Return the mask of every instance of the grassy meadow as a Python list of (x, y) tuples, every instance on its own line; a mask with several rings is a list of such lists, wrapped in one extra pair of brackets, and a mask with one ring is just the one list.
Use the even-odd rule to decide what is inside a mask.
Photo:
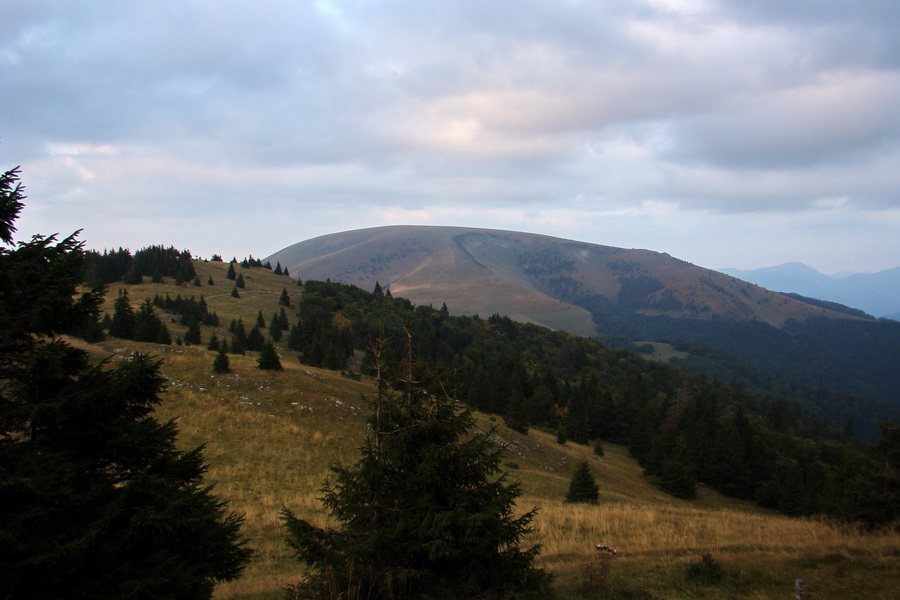
[[(522, 482), (521, 510), (539, 507), (531, 542), (543, 545), (538, 564), (553, 573), (558, 598), (686, 599), (693, 598), (794, 598), (795, 579), (803, 579), (808, 599), (840, 598), (875, 600), (900, 600), (900, 529), (875, 533), (814, 519), (791, 519), (760, 510), (752, 504), (731, 500), (701, 486), (697, 499), (685, 502), (664, 494), (645, 481), (637, 464), (622, 447), (606, 443), (604, 457), (597, 457), (591, 448), (575, 444), (558, 445), (553, 435), (537, 431), (522, 436), (487, 415), (478, 415), (479, 428), (495, 427), (498, 439), (507, 445), (509, 476)], [(294, 353), (279, 345), (284, 372), (259, 371), (255, 353), (230, 357), (231, 374), (212, 373), (213, 354), (204, 348), (214, 328), (204, 326), (202, 346), (144, 344), (110, 338), (94, 346), (73, 340), (99, 359), (120, 360), (139, 350), (161, 358), (168, 386), (158, 413), (162, 419), (177, 418), (183, 448), (206, 444), (207, 478), (235, 512), (245, 515), (244, 533), (257, 553), (240, 580), (217, 587), (216, 598), (251, 599), (281, 598), (283, 586), (300, 578), (303, 568), (291, 558), (278, 517), (282, 507), (289, 507), (296, 515), (324, 525), (329, 517), (317, 500), (330, 463), (353, 461), (365, 434), (366, 396), (372, 389), (371, 381), (359, 381), (299, 364)], [(230, 319), (241, 317), (249, 329), (260, 310), (267, 322), (277, 309), (281, 290), (286, 287), (296, 303), (302, 291), (293, 281), (264, 269), (241, 269), (247, 286), (236, 300), (230, 294), (234, 283), (226, 279), (227, 263), (196, 262), (201, 286), (176, 287), (170, 282), (127, 286), (134, 307), (157, 294), (203, 297), (221, 319), (216, 335), (226, 337)], [(572, 470), (581, 460), (589, 460), (602, 493), (599, 505), (573, 505), (562, 502)], [(594, 548), (602, 543), (618, 550), (603, 574), (602, 556)], [(122, 284), (109, 289), (107, 310), (112, 313), (112, 302)], [(168, 324), (173, 336), (185, 333), (174, 321)]]

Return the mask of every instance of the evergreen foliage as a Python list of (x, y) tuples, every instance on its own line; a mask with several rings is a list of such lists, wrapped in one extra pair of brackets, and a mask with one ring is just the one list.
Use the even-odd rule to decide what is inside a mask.
[(239, 299), (240, 295), (237, 289), (236, 285), (232, 290), (230, 296), (233, 298)]
[(102, 254), (96, 251), (88, 251), (85, 256), (83, 271), (83, 279), (86, 284), (111, 283), (122, 281), (128, 284), (141, 283), (144, 277), (150, 277), (152, 282), (157, 283), (161, 282), (163, 277), (169, 277), (181, 282), (196, 279), (196, 273), (193, 267), (193, 259), (190, 252), (186, 250), (179, 251), (172, 247), (150, 246), (139, 250), (132, 255), (127, 249), (120, 248), (114, 251), (104, 251)]
[(266, 341), (260, 329), (257, 325), (254, 325), (246, 336), (245, 349), (252, 351), (261, 351)]
[(232, 280), (236, 280), (236, 272), (234, 266), (235, 263), (232, 261), (233, 262), (229, 263), (229, 267), (226, 274), (227, 279)]
[[(451, 374), (445, 382), (450, 393), (475, 408), (501, 416), (508, 426), (526, 434), (531, 426), (555, 432), (562, 426), (566, 437), (577, 444), (597, 439), (626, 445), (653, 481), (673, 495), (690, 497), (700, 482), (732, 496), (753, 500), (787, 514), (810, 515), (823, 513), (844, 519), (879, 522), (897, 510), (885, 504), (891, 496), (870, 494), (866, 502), (856, 501), (882, 482), (875, 461), (845, 441), (843, 431), (829, 428), (820, 415), (804, 409), (800, 398), (760, 396), (738, 385), (725, 384), (606, 347), (596, 342), (494, 315), (489, 318), (449, 316), (449, 311), (373, 294), (351, 286), (330, 282), (306, 281), (299, 305), (300, 320), (292, 326), (286, 343), (307, 364), (342, 370), (352, 352), (362, 350), (383, 332), (407, 326), (413, 333), (416, 353), (426, 370)], [(386, 343), (386, 369), (402, 363), (406, 349), (396, 338)], [(364, 358), (363, 368), (372, 373), (372, 363)]]
[(213, 333), (210, 337), (207, 346), (207, 350), (214, 351), (218, 351), (220, 347), (220, 341), (216, 333)]
[(257, 360), (259, 369), (264, 370), (282, 370), (283, 368), (276, 350), (271, 340), (266, 340), (263, 345), (260, 351), (260, 354)]
[(184, 341), (189, 344), (198, 345), (202, 343), (202, 336), (200, 327), (200, 323), (194, 322), (189, 325), (187, 330), (184, 335)]
[(238, 288), (245, 288), (245, 281), (243, 275), (244, 274), (238, 274), (236, 279), (235, 282), (235, 287)]
[(150, 300), (144, 300), (135, 316), (134, 322), (133, 339), (139, 341), (166, 344), (171, 344), (171, 336), (166, 326), (156, 313)]
[(532, 510), (516, 518), (512, 512), (520, 490), (518, 483), (508, 483), (500, 465), (502, 449), (491, 441), (491, 432), (475, 431), (472, 413), (445, 395), (432, 395), (414, 379), (411, 355), (406, 363), (407, 375), (394, 389), (381, 377), (369, 422), (372, 432), (360, 450), (360, 459), (352, 466), (333, 466), (334, 480), (326, 483), (323, 502), (340, 525), (338, 530), (324, 530), (294, 516), (288, 509), (283, 514), (290, 542), (300, 560), (311, 567), (310, 575), (293, 590), (300, 597), (324, 597), (330, 588), (342, 597), (399, 598), (499, 598), (508, 595), (547, 597), (548, 576), (532, 564), (540, 548), (520, 548), (536, 511)]
[(216, 373), (225, 373), (230, 372), (230, 366), (224, 343), (219, 348), (213, 363), (213, 371)]
[(566, 502), (579, 503), (589, 503), (596, 504), (599, 499), (599, 488), (592, 473), (588, 461), (582, 461), (573, 473), (565, 499)]
[(131, 285), (141, 284), (143, 281), (143, 276), (137, 264), (132, 262), (125, 274), (124, 279), (124, 283)]
[(291, 306), (291, 302), (290, 297), (286, 289), (287, 288), (283, 288), (279, 300), (279, 305), (289, 307)]
[(237, 321), (232, 321), (233, 326), (231, 330), (232, 336), (230, 348), (230, 353), (244, 355), (247, 348), (247, 334), (242, 320), (238, 319)]
[(117, 298), (114, 302), (114, 310), (108, 332), (110, 336), (126, 339), (133, 339), (134, 335), (135, 321), (135, 314), (130, 302), (127, 289), (121, 288)]
[[(159, 423), (153, 413), (164, 384), (157, 360), (138, 355), (111, 368), (90, 365), (87, 353), (64, 342), (58, 335), (96, 319), (104, 292), (102, 287), (80, 296), (75, 294), (85, 266), (82, 246), (73, 235), (57, 243), (55, 237), (37, 236), (13, 249), (0, 249), (0, 407), (0, 598), (211, 598), (213, 583), (237, 578), (250, 556), (238, 534), (241, 522), (201, 481), (205, 469), (200, 448), (182, 452), (176, 445), (177, 429), (174, 422)], [(21, 205), (21, 186), (15, 186), (16, 172), (8, 172), (0, 183), (0, 240), (12, 240), (12, 223)], [(119, 295), (120, 304), (127, 304), (127, 295)]]

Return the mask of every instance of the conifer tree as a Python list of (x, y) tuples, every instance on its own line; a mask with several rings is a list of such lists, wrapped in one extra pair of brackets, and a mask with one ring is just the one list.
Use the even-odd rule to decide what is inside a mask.
[(245, 281), (243, 275), (244, 274), (238, 274), (238, 275), (235, 281), (235, 287), (238, 288), (245, 288)]
[(290, 276), (289, 271), (287, 267), (286, 266), (283, 270), (283, 275), (286, 276)]
[(218, 337), (214, 332), (210, 337), (209, 341), (207, 345), (207, 349), (211, 351), (218, 351), (220, 346), (220, 342)]
[[(92, 365), (87, 353), (66, 343), (58, 335), (95, 318), (104, 294), (102, 287), (79, 297), (76, 293), (83, 266), (82, 246), (73, 235), (57, 243), (55, 237), (36, 236), (12, 250), (0, 247), (0, 451), (0, 597), (30, 600), (41, 598), (211, 598), (214, 582), (237, 578), (250, 554), (239, 537), (240, 518), (229, 512), (202, 481), (205, 469), (200, 448), (184, 452), (176, 447), (177, 427), (173, 421), (159, 422), (153, 414), (165, 382), (158, 361), (140, 354), (109, 369)], [(12, 223), (21, 207), (21, 189), (13, 171), (0, 180), (0, 239), (11, 242)]]
[(599, 498), (599, 488), (595, 480), (587, 461), (582, 461), (573, 473), (565, 499), (566, 502), (597, 503)]
[(230, 372), (230, 366), (228, 357), (225, 348), (224, 342), (219, 349), (213, 363), (213, 371), (216, 373), (225, 373)]
[(148, 299), (143, 302), (135, 316), (134, 320), (133, 339), (138, 341), (167, 344), (171, 343), (171, 335), (166, 326), (156, 313), (153, 307), (152, 302)]
[(132, 262), (125, 275), (124, 279), (124, 283), (133, 285), (135, 284), (139, 284), (143, 282), (143, 277), (137, 264)]
[(290, 297), (286, 289), (287, 288), (283, 288), (281, 295), (279, 299), (279, 305), (284, 306), (291, 307), (291, 302)]
[(286, 344), (289, 349), (296, 351), (300, 351), (303, 346), (303, 334), (299, 320), (295, 324), (290, 327), (289, 333)]
[(135, 314), (131, 305), (127, 290), (123, 288), (119, 290), (119, 294), (114, 303), (114, 309), (108, 332), (110, 336), (126, 339), (134, 338)]
[(233, 298), (239, 299), (240, 297), (240, 295), (238, 291), (236, 286), (232, 289), (231, 296)]
[(266, 327), (266, 323), (261, 311), (261, 309), (258, 313), (256, 321), (256, 326), (261, 329), (267, 328)]
[(242, 319), (238, 319), (235, 323), (234, 328), (232, 332), (233, 336), (231, 342), (231, 347), (230, 352), (233, 354), (245, 354), (245, 350), (247, 349), (247, 334)]
[(254, 325), (251, 329), (246, 338), (245, 349), (252, 351), (261, 351), (265, 343), (265, 339), (257, 325)]
[(229, 267), (226, 275), (227, 279), (232, 280), (236, 280), (236, 272), (234, 266), (234, 261), (233, 259), (231, 263), (229, 263)]
[(276, 266), (273, 272), (277, 275), (282, 275), (283, 273), (282, 266), (281, 268), (280, 262), (277, 262)]
[(189, 344), (198, 345), (202, 343), (201, 331), (199, 323), (195, 321), (190, 325), (185, 333), (184, 337), (184, 341)]
[(282, 370), (283, 368), (276, 350), (271, 340), (266, 340), (263, 345), (258, 358), (258, 368), (262, 370)]
[[(501, 469), (502, 449), (491, 440), (492, 432), (477, 431), (471, 411), (448, 397), (430, 395), (412, 375), (414, 367), (410, 355), (405, 380), (397, 383), (402, 392), (394, 393), (389, 382), (380, 377), (369, 423), (371, 431), (354, 465), (332, 467), (333, 480), (326, 483), (323, 501), (341, 527), (337, 530), (320, 529), (286, 511), (282, 512), (291, 544), (300, 560), (310, 566), (309, 575), (293, 591), (315, 597), (329, 589), (350, 598), (356, 592), (372, 598), (495, 598), (533, 593), (535, 597), (546, 597), (548, 576), (532, 564), (540, 548), (520, 548), (521, 541), (529, 531), (535, 509), (515, 518), (512, 511), (520, 491), (519, 483), (509, 483)], [(386, 371), (376, 356), (380, 374)]]

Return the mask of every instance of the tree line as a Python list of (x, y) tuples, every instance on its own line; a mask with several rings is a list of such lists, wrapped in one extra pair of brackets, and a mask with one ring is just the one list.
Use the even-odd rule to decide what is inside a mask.
[[(411, 333), (419, 366), (445, 383), (454, 396), (476, 409), (502, 416), (507, 425), (523, 432), (534, 426), (557, 434), (557, 440), (581, 443), (602, 440), (627, 445), (652, 482), (675, 496), (693, 497), (700, 482), (729, 496), (750, 499), (790, 515), (822, 514), (879, 524), (897, 518), (898, 475), (895, 461), (883, 468), (895, 430), (889, 422), (882, 425), (882, 442), (865, 445), (828, 424), (824, 417), (788, 395), (773, 398), (736, 384), (729, 384), (646, 360), (631, 353), (607, 347), (597, 342), (499, 316), (451, 316), (446, 307), (416, 306), (377, 287), (372, 293), (341, 283), (305, 281), (298, 322), (291, 330), (301, 362), (344, 369), (350, 356), (363, 352), (371, 340), (406, 329)], [(406, 348), (402, 336), (388, 336), (384, 350), (385, 365), (403, 365)], [(362, 368), (372, 370), (370, 359), (365, 360)]]

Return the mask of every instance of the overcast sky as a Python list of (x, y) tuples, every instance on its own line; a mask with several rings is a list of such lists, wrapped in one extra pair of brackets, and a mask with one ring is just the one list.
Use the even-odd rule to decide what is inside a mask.
[(293, 243), (328, 233), (391, 224), (455, 225), (525, 231), (620, 247), (655, 249), (706, 267), (756, 268), (800, 260), (823, 272), (876, 271), (900, 265), (900, 3), (896, 0), (442, 0), (438, 1), (298, 0), (1, 0), (0, 5), (0, 170), (20, 165), (28, 197), (17, 237), (84, 229), (81, 237), (92, 248), (174, 245), (201, 255), (266, 256)]

